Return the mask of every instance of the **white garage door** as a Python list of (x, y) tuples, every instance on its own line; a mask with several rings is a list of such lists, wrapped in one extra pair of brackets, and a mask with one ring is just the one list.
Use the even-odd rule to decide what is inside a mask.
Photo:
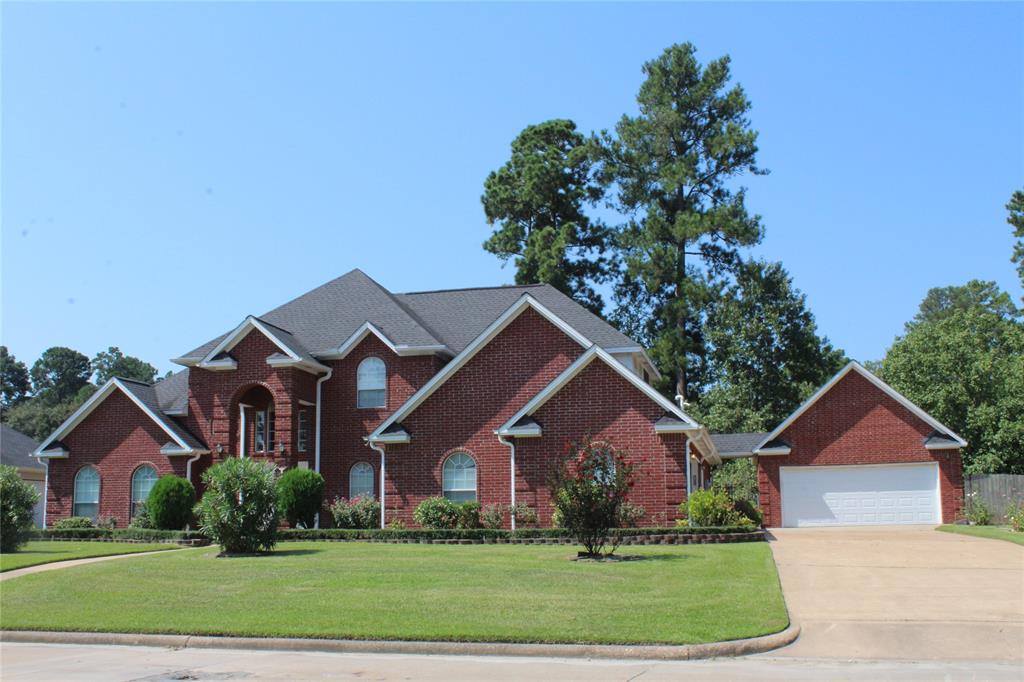
[(938, 467), (936, 463), (883, 465), (780, 467), (780, 477), (783, 527), (857, 525), (926, 524), (938, 524), (941, 518), (938, 487)]

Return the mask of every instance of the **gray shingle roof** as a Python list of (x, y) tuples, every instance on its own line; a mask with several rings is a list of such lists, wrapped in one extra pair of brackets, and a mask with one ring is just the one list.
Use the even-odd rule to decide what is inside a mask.
[(30, 437), (2, 423), (0, 427), (0, 464), (24, 468), (43, 470), (44, 468), (38, 459), (29, 456), (40, 444)]
[[(528, 293), (590, 340), (603, 348), (638, 347), (637, 343), (550, 285), (510, 286), (392, 294), (361, 271), (356, 269), (268, 312), (258, 318), (280, 329), (315, 356), (336, 349), (366, 322), (372, 323), (397, 345), (422, 346), (444, 345), (457, 354), (524, 294)], [(182, 356), (195, 359), (203, 357), (224, 338), (224, 334)]]
[(189, 370), (186, 368), (156, 383), (153, 387), (161, 411), (170, 414), (184, 413), (187, 409), (188, 401), (188, 382)]
[(711, 439), (715, 447), (721, 455), (752, 454), (752, 450), (769, 434), (766, 432), (758, 432), (754, 433), (741, 433), (711, 434)]
[(192, 449), (205, 449), (204, 445), (186, 429), (173, 418), (164, 414), (161, 408), (156, 385), (151, 385), (127, 379), (118, 378), (122, 385), (157, 415), (161, 423), (177, 435)]

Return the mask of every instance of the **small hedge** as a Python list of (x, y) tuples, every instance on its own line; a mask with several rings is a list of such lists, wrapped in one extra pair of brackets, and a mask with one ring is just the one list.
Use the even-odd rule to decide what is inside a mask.
[(128, 528), (122, 529), (96, 528), (51, 528), (49, 529), (38, 529), (33, 532), (33, 539), (44, 540), (102, 540), (132, 542), (207, 542), (210, 540), (200, 531), (182, 531)]
[[(564, 538), (568, 536), (567, 530), (557, 528), (522, 529), (514, 531), (482, 528), (462, 529), (288, 529), (279, 531), (279, 541), (325, 540), (346, 540), (350, 541), (369, 540), (502, 540)], [(749, 526), (730, 526), (724, 527), (631, 528), (611, 529), (610, 534), (615, 537), (676, 535), (681, 536), (733, 534), (759, 534), (760, 529)]]

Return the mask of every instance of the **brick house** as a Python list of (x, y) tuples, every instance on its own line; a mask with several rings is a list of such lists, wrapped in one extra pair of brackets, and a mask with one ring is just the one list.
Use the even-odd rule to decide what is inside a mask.
[[(491, 504), (525, 503), (536, 509), (544, 526), (552, 521), (546, 479), (568, 443), (590, 437), (623, 449), (637, 466), (638, 480), (630, 499), (645, 510), (645, 525), (672, 525), (689, 491), (709, 484), (711, 469), (725, 457), (756, 456), (767, 525), (805, 525), (806, 517), (787, 513), (810, 501), (785, 496), (797, 488), (829, 496), (837, 485), (842, 503), (873, 504), (896, 493), (885, 476), (848, 474), (786, 486), (793, 470), (824, 472), (831, 465), (938, 464), (942, 479), (915, 470), (899, 479), (926, 498), (919, 506), (936, 517), (955, 517), (962, 492), (959, 464), (960, 439), (859, 367), (846, 369), (773, 433), (713, 435), (650, 385), (658, 374), (641, 346), (549, 285), (514, 286), (393, 294), (356, 269), (261, 316), (245, 318), (238, 327), (173, 360), (185, 369), (153, 385), (113, 378), (40, 445), (34, 454), (47, 464), (46, 524), (75, 514), (127, 524), (159, 475), (173, 473), (190, 479), (200, 491), (203, 470), (232, 455), (268, 460), (281, 468), (312, 468), (325, 477), (327, 499), (373, 495), (382, 501), (384, 524), (396, 519), (413, 526), (412, 510), (432, 495)], [(843, 497), (845, 480), (875, 488)], [(832, 510), (831, 522), (845, 523), (841, 510)], [(912, 522), (931, 522), (922, 511)]]

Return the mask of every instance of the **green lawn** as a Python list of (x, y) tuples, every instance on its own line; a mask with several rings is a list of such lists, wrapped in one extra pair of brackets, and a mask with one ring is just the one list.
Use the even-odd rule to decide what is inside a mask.
[(551, 642), (650, 643), (696, 643), (750, 637), (779, 631), (789, 624), (771, 552), (766, 543), (683, 546), (626, 546), (619, 553), (645, 557), (638, 561), (591, 563), (570, 561), (577, 547), (520, 545), (438, 545), (290, 542), (266, 556), (218, 558), (216, 547), (77, 567), (5, 581), (0, 596), (0, 628), (19, 629), (378, 639)]
[(1016, 532), (1005, 526), (972, 526), (950, 524), (937, 527), (940, 531), (973, 536), (982, 538), (1002, 540), (1024, 545), (1024, 533)]
[(31, 541), (16, 553), (0, 554), (0, 572), (59, 561), (132, 553), (176, 549), (177, 545), (165, 544), (110, 543), (81, 541)]

